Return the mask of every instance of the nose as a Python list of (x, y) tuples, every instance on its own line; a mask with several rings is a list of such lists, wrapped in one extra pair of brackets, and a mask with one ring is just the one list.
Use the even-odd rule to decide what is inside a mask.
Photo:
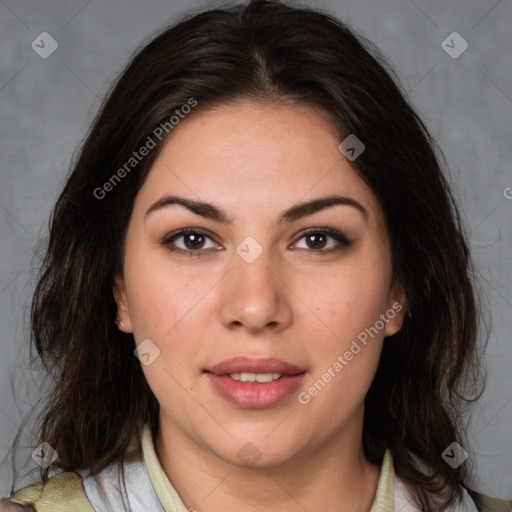
[(292, 320), (292, 311), (290, 303), (290, 290), (287, 286), (283, 266), (272, 260), (268, 249), (264, 249), (254, 261), (248, 260), (236, 253), (233, 257), (233, 269), (229, 272), (224, 281), (221, 294), (222, 305), (220, 310), (221, 320), (224, 326), (231, 330), (244, 330), (252, 334), (260, 333), (266, 330), (270, 330), (276, 333), (289, 326)]

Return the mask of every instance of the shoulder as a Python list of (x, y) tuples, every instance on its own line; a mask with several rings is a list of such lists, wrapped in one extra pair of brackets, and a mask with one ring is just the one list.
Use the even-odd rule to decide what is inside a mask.
[[(415, 503), (414, 497), (409, 488), (402, 479), (396, 476), (395, 479), (395, 510), (399, 510), (405, 512), (420, 512), (420, 510)], [(453, 505), (444, 512), (479, 512), (479, 510), (468, 493), (463, 489), (462, 501)]]
[(63, 472), (53, 476), (45, 483), (40, 483), (28, 486), (19, 490), (9, 499), (0, 501), (0, 512), (14, 512), (20, 510), (32, 510), (38, 512), (65, 512), (94, 512), (83, 487), (81, 476), (73, 472)]
[[(464, 487), (462, 489), (462, 500), (444, 511), (447, 512), (512, 512), (512, 501), (509, 501), (487, 496)], [(408, 488), (400, 478), (396, 477), (395, 482), (395, 510), (399, 510), (403, 512), (419, 512), (415, 505), (412, 497)]]
[(133, 469), (139, 469), (139, 464), (126, 466), (120, 463), (115, 463), (107, 467), (93, 477), (87, 469), (74, 472), (61, 472), (49, 478), (47, 482), (30, 485), (15, 492), (9, 499), (5, 499), (0, 502), (0, 512), (14, 512), (25, 510), (39, 512), (93, 512), (97, 510), (113, 510), (120, 512), (131, 510), (126, 484), (126, 476), (130, 482), (129, 488), (133, 486)]
[(118, 512), (144, 512), (148, 510), (155, 512), (164, 512), (150, 480), (145, 463), (140, 454), (126, 458), (122, 462), (111, 465), (95, 476), (83, 472), (83, 485), (90, 502), (101, 510), (114, 510)]
[(467, 491), (475, 503), (477, 507), (478, 511), (485, 512), (512, 512), (512, 500), (505, 500), (492, 497), (468, 489)]
[(162, 508), (151, 483), (137, 440), (127, 448), (122, 460), (113, 463), (94, 475), (87, 468), (71, 472), (61, 472), (51, 477), (45, 484), (41, 483), (25, 487), (17, 491), (8, 499), (0, 500), (0, 512), (15, 512), (21, 510), (31, 510), (37, 512), (89, 512), (111, 510), (118, 512), (144, 512), (148, 510), (155, 512), (164, 512)]

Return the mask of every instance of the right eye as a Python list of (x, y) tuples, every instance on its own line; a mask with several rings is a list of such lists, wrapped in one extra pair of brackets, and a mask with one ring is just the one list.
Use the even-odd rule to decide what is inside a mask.
[[(203, 255), (201, 251), (220, 247), (213, 241), (212, 237), (202, 230), (195, 228), (185, 228), (165, 238), (161, 244), (165, 245), (171, 253), (176, 251), (189, 254), (191, 256), (198, 256)], [(183, 239), (182, 246), (176, 245), (176, 241), (181, 238)], [(213, 243), (211, 247), (205, 247), (205, 243), (209, 240)]]

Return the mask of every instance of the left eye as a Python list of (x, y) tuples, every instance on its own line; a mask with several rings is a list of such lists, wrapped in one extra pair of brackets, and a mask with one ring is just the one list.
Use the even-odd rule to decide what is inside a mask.
[[(300, 240), (304, 239), (306, 243), (306, 247), (299, 247), (299, 248), (313, 251), (314, 252), (330, 252), (338, 250), (344, 247), (348, 247), (351, 243), (343, 233), (329, 229), (313, 229), (303, 233), (299, 239)], [(329, 247), (327, 244), (328, 239), (335, 240)]]

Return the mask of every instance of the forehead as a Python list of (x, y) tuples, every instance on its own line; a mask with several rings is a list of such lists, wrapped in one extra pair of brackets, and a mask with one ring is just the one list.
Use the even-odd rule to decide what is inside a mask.
[(136, 202), (146, 204), (170, 192), (222, 205), (224, 210), (235, 213), (261, 216), (275, 214), (291, 204), (327, 195), (338, 194), (350, 197), (362, 203), (379, 223), (380, 209), (373, 194), (338, 149), (340, 142), (338, 134), (323, 111), (308, 106), (287, 104), (279, 105), (258, 104), (248, 101), (238, 101), (197, 112), (181, 121), (172, 131), (151, 169)]

